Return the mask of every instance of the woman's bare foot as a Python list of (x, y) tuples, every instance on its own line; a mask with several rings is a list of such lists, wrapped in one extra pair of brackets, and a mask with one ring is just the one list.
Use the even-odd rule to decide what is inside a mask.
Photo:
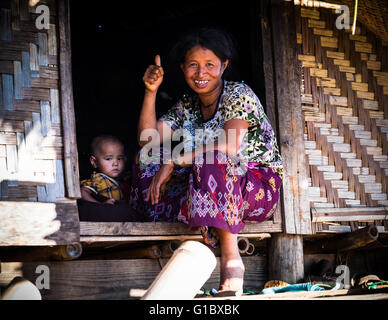
[(237, 241), (237, 235), (228, 232), (224, 230), (218, 229), (218, 234), (220, 239), (221, 251), (221, 262), (220, 283), (219, 292), (233, 292), (236, 294), (241, 294), (243, 289), (243, 280), (244, 276), (245, 268), (238, 250)]

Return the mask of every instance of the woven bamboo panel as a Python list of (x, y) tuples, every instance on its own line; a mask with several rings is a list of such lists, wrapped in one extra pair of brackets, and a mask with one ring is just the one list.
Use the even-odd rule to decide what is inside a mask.
[(40, 1), (39, 5), (43, 4), (49, 8), (50, 16), (49, 29), (37, 29), (36, 21), (40, 14), (36, 12), (36, 7), (29, 7), (29, 0), (10, 0), (1, 2), (0, 22), (0, 179), (1, 183), (0, 196), (1, 201), (25, 201), (56, 202), (58, 198), (63, 198), (65, 194), (63, 167), (63, 144), (59, 95), (58, 64), (58, 45), (55, 1)]
[[(368, 31), (362, 24), (358, 22), (358, 32), (354, 36), (343, 30), (336, 29), (335, 22), (337, 16), (332, 10), (321, 8), (300, 8), (297, 19), (298, 49), (298, 57), (301, 69), (301, 90), (305, 124), (305, 148), (309, 166), (309, 195), (311, 209), (334, 208), (347, 218), (343, 222), (333, 216), (333, 221), (314, 222), (315, 232), (329, 232), (336, 228), (342, 231), (353, 230), (366, 223), (374, 223), (379, 225), (380, 230), (387, 231), (388, 207), (388, 186), (387, 182), (388, 170), (388, 89), (388, 69), (382, 69), (382, 42)], [(354, 216), (351, 208), (360, 208), (360, 212), (376, 208), (377, 215), (370, 214)]]

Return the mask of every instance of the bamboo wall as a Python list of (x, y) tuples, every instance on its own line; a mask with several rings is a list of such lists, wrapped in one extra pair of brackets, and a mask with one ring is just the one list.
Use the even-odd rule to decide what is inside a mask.
[(379, 226), (379, 231), (387, 231), (388, 205), (387, 193), (388, 157), (388, 82), (387, 47), (383, 47), (381, 41), (359, 23), (356, 34), (352, 35), (349, 30), (339, 30), (335, 27), (336, 13), (328, 9), (298, 8), (297, 31), (298, 59), (300, 63), (301, 96), (305, 125), (304, 135), (306, 156), (308, 160), (309, 184), (309, 198), (312, 215), (312, 220), (315, 232), (345, 231), (354, 230), (367, 223), (373, 223)]
[(50, 9), (51, 22), (49, 30), (36, 28), (35, 21), (38, 16), (35, 12), (35, 7), (28, 7), (28, 1), (10, 1), (11, 8), (1, 8), (0, 54), (1, 94), (0, 106), (2, 111), (0, 127), (0, 148), (1, 200), (15, 200), (53, 202), (65, 196), (62, 156), (63, 152), (63, 142), (62, 138), (58, 86), (59, 88), (56, 24), (55, 26), (56, 14), (55, 2), (51, 1), (48, 5)]
[[(79, 219), (75, 201), (66, 198), (66, 191), (63, 156), (63, 141), (60, 84), (58, 27), (56, 1), (52, 0), (40, 1), (38, 5), (45, 5), (50, 9), (49, 29), (37, 29), (36, 20), (42, 13), (36, 13), (36, 6), (31, 7), (28, 0), (9, 0), (0, 2), (0, 187), (0, 244), (41, 244), (40, 240), (59, 230), (71, 230)], [(67, 235), (60, 235), (59, 243), (65, 241)], [(57, 204), (52, 207), (41, 203)], [(59, 228), (56, 222), (52, 219), (60, 220)], [(64, 219), (69, 224), (65, 227)], [(23, 227), (23, 220), (28, 226)], [(40, 224), (41, 228), (36, 227)]]

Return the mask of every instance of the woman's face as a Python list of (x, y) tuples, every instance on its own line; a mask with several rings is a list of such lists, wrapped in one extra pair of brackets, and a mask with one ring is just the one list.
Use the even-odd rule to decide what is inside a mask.
[(211, 93), (221, 85), (222, 81), (221, 77), (229, 62), (227, 59), (224, 63), (215, 55), (213, 51), (198, 45), (190, 49), (186, 54), (185, 61), (181, 66), (186, 81), (190, 88), (199, 94), (206, 94)]

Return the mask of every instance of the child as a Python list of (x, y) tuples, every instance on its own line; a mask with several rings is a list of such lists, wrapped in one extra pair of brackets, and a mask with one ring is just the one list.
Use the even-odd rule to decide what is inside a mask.
[(91, 176), (91, 178), (81, 181), (81, 194), (83, 200), (113, 205), (118, 201), (126, 199), (126, 187), (128, 187), (125, 182), (119, 183), (116, 179), (120, 179), (125, 168), (126, 158), (124, 151), (124, 147), (121, 141), (116, 137), (109, 135), (101, 135), (94, 138), (91, 144), (91, 152), (90, 161), (92, 165), (96, 170)]

